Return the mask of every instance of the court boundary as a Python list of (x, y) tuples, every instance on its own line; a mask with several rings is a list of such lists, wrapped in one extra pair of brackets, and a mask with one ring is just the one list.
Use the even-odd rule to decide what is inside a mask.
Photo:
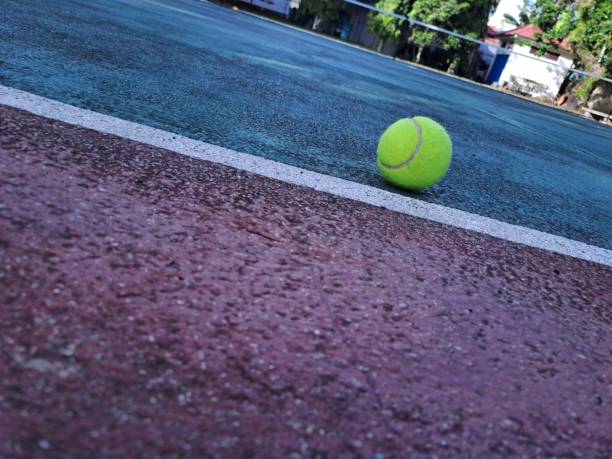
[(189, 138), (181, 135), (70, 105), (24, 91), (0, 85), (0, 104), (23, 110), (36, 115), (168, 150), (179, 154), (228, 166), (258, 175), (371, 205), (385, 208), (389, 210), (466, 230), (473, 231), (500, 239), (612, 267), (612, 251), (560, 236), (496, 220), (491, 218), (393, 193), (385, 190), (308, 170)]

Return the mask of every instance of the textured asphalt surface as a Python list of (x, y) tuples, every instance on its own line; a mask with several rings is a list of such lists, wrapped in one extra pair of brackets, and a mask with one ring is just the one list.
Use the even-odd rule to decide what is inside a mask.
[(222, 146), (379, 187), (386, 188), (375, 167), (376, 140), (389, 124), (400, 118), (423, 114), (446, 125), (454, 142), (455, 158), (447, 179), (418, 198), (612, 249), (612, 129), (568, 114), (381, 57), (210, 4), (192, 0), (3, 0), (0, 15), (0, 83), (100, 112), (163, 129)]
[(245, 173), (0, 106), (0, 437), (0, 458), (130, 457), (323, 457), (399, 458), (404, 457), (610, 457), (612, 453), (612, 366), (612, 271), (606, 267), (483, 236)]

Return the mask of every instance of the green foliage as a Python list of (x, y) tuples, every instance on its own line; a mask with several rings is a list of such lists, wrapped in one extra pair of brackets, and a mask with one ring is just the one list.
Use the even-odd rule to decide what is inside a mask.
[(573, 0), (535, 0), (531, 5), (529, 14), (531, 23), (540, 28), (545, 34), (552, 33), (555, 26), (560, 19), (561, 15), (569, 9), (573, 13)]
[[(452, 18), (457, 15), (463, 10), (468, 8), (469, 4), (465, 2), (460, 3), (456, 0), (446, 0), (442, 1), (432, 0), (415, 0), (412, 8), (410, 12), (410, 16), (421, 21), (431, 24), (443, 27), (447, 27), (451, 25)], [(415, 44), (420, 47), (428, 46), (436, 37), (436, 33), (427, 29), (419, 28), (413, 32), (412, 39)]]
[(503, 22), (507, 23), (515, 27), (518, 27), (522, 25), (520, 20), (511, 15), (507, 13), (503, 15)]
[(533, 0), (524, 0), (521, 8), (519, 12), (518, 17), (519, 26), (525, 25), (531, 23), (530, 16), (531, 9), (533, 4)]
[(590, 94), (597, 80), (596, 78), (592, 78), (588, 77), (580, 85), (576, 91), (575, 94), (578, 98), (584, 101), (588, 100)]
[[(480, 0), (474, 1), (452, 0), (415, 0), (410, 15), (416, 19), (451, 30), (473, 38), (481, 38), (485, 36), (489, 14), (493, 11), (498, 2), (497, 0), (490, 1)], [(474, 45), (461, 39), (443, 34), (439, 34), (425, 29), (421, 28), (413, 32), (412, 38), (415, 44), (420, 47), (425, 47), (435, 40), (449, 52), (450, 70), (454, 72), (462, 61), (466, 61)]]
[(612, 48), (612, 0), (535, 0), (535, 2), (528, 5), (527, 10), (531, 21), (542, 30), (542, 34), (535, 38), (545, 50), (550, 49), (564, 38), (568, 36), (580, 65), (595, 68), (607, 75), (612, 75), (612, 60), (609, 53)]
[[(376, 13), (370, 13), (370, 18), (368, 26), (369, 31), (377, 35), (383, 43), (391, 40), (396, 43), (400, 36), (401, 20), (389, 15)], [(396, 12), (400, 4), (401, 0), (380, 0), (374, 5), (378, 8), (385, 11)]]
[(569, 35), (570, 41), (574, 46), (581, 61), (587, 65), (591, 64), (601, 68), (603, 72), (608, 75), (612, 75), (612, 59), (611, 55), (612, 49), (612, 0), (584, 0), (578, 2), (577, 9), (577, 15), (578, 17), (576, 25)]
[(302, 0), (299, 7), (298, 14), (300, 16), (316, 16), (325, 22), (333, 22), (338, 20), (344, 4), (341, 0)]
[[(475, 38), (483, 38), (486, 33), (488, 17), (498, 4), (499, 0), (379, 0), (376, 6), (380, 9), (397, 13), (426, 23), (431, 24)], [(407, 40), (421, 50), (428, 46), (435, 41), (447, 50), (448, 54), (450, 71), (454, 71), (464, 61), (469, 57), (470, 52), (474, 45), (458, 38), (435, 32), (426, 28), (414, 24), (406, 34), (406, 24), (402, 20), (380, 13), (372, 13), (370, 23), (369, 30), (379, 36), (383, 41), (392, 40), (397, 44), (402, 40)]]
[[(471, 33), (474, 37), (484, 37), (489, 14), (493, 11), (499, 0), (477, 0), (473, 1), (461, 0), (381, 0), (375, 5), (381, 9), (408, 16), (415, 19), (465, 34)], [(372, 13), (370, 30), (382, 37), (394, 38), (399, 37), (402, 21), (384, 14)], [(436, 33), (416, 26), (411, 35), (411, 40), (418, 46), (427, 46), (435, 38), (442, 42), (446, 42), (453, 37), (440, 36)], [(453, 48), (457, 46), (452, 39), (448, 48)]]

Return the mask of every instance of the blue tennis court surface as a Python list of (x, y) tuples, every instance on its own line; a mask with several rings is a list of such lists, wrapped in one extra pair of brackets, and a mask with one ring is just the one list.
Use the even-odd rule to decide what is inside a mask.
[(418, 115), (430, 116), (446, 126), (454, 142), (455, 154), (449, 175), (440, 185), (415, 197), (574, 239), (610, 249), (612, 245), (612, 130), (605, 126), (467, 83), (213, 5), (193, 0), (57, 1), (3, 0), (0, 17), (0, 83), (85, 108), (182, 134), (196, 139), (381, 188), (388, 188), (375, 170), (375, 151), (379, 134), (397, 118)]

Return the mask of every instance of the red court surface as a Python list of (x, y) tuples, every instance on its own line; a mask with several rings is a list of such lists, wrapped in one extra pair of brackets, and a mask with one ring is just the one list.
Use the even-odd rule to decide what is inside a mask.
[(382, 458), (425, 457), (610, 457), (612, 453), (612, 365), (612, 272), (610, 268), (438, 224), (231, 169), (0, 106), (0, 457), (143, 457)]

